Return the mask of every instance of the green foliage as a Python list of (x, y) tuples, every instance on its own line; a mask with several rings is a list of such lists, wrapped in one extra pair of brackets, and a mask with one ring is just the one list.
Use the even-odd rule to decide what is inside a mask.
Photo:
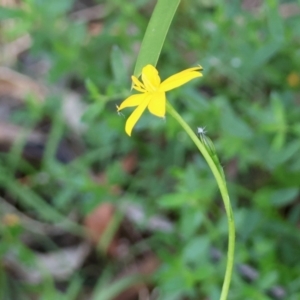
[[(6, 202), (11, 202), (19, 211), (42, 223), (57, 224), (63, 231), (81, 238), (85, 235), (83, 224), (69, 220), (69, 213), (75, 211), (80, 220), (102, 203), (111, 202), (118, 207), (129, 202), (141, 206), (147, 217), (162, 215), (170, 221), (173, 230), (162, 232), (154, 230), (149, 233), (147, 218), (134, 228), (146, 237), (140, 243), (150, 249), (160, 258), (161, 266), (150, 279), (160, 299), (218, 299), (226, 260), (227, 227), (225, 214), (212, 175), (190, 141), (176, 123), (168, 117), (163, 121), (149, 114), (140, 120), (130, 138), (124, 134), (124, 123), (130, 112), (124, 111), (124, 117), (117, 114), (116, 107), (130, 92), (130, 76), (133, 72), (137, 51), (145, 32), (153, 7), (145, 1), (94, 1), (103, 6), (99, 32), (93, 35), (86, 21), (75, 18), (73, 13), (79, 1), (54, 1), (26, 0), (19, 9), (0, 8), (0, 22), (15, 21), (1, 31), (1, 42), (10, 42), (28, 32), (32, 39), (32, 46), (26, 54), (27, 60), (20, 59), (14, 69), (35, 76), (51, 90), (43, 103), (28, 97), (22, 109), (17, 109), (8, 117), (10, 122), (24, 127), (23, 136), (15, 142), (10, 152), (0, 152), (1, 220), (7, 212)], [(282, 299), (296, 300), (300, 299), (299, 258), (300, 238), (298, 232), (300, 216), (300, 123), (299, 119), (300, 61), (299, 41), (300, 24), (298, 15), (281, 16), (284, 1), (265, 1), (253, 10), (243, 7), (239, 1), (196, 1), (186, 0), (181, 2), (163, 47), (158, 67), (163, 78), (188, 67), (200, 64), (204, 69), (204, 77), (168, 94), (168, 99), (195, 130), (200, 126), (206, 128), (208, 137), (213, 141), (225, 173), (234, 207), (237, 231), (236, 265), (246, 264), (254, 268), (259, 275), (250, 282), (243, 279), (236, 267), (229, 299)], [(94, 299), (110, 299), (121, 290), (134, 283), (136, 278), (114, 279), (123, 263), (97, 253), (102, 266), (98, 268), (96, 282), (89, 282), (86, 269), (79, 269), (67, 280), (62, 291), (57, 288), (53, 279), (45, 272), (40, 283), (18, 282), (1, 263), (0, 269), (0, 299), (30, 299), (31, 295), (44, 299), (76, 299), (88, 286)], [(21, 239), (24, 233), (30, 234), (48, 250), (59, 249), (60, 245), (49, 236), (31, 232), (23, 223), (14, 228), (1, 221), (0, 258), (4, 260), (11, 254), (15, 260), (37, 269), (36, 252)], [(63, 112), (64, 90), (72, 90), (79, 93), (84, 105), (81, 122), (85, 129), (77, 132), (69, 125)], [(43, 119), (47, 126), (47, 138), (38, 164), (22, 156), (30, 130), (44, 127)], [(138, 161), (133, 173), (125, 172), (121, 165), (124, 157), (134, 152)], [(47, 70), (37, 74), (28, 66), (28, 61), (41, 62)], [(64, 151), (61, 141), (69, 141), (78, 151), (74, 155)], [(275, 298), (270, 291), (277, 285), (282, 286), (286, 294), (280, 298)], [(90, 174), (106, 173), (107, 183), (99, 185)], [(114, 184), (124, 192), (116, 195), (110, 191)], [(132, 258), (138, 251), (133, 245), (129, 252)], [(30, 181), (26, 186), (21, 179)]]
[(180, 0), (175, 0), (171, 2), (167, 0), (160, 0), (155, 7), (145, 33), (139, 54), (136, 63), (134, 73), (135, 76), (140, 77), (143, 67), (149, 64), (156, 66), (158, 60), (167, 34), (172, 20), (178, 7)]

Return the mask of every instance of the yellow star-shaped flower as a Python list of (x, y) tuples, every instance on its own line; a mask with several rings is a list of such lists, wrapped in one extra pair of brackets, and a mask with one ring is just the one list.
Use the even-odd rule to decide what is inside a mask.
[(202, 67), (200, 66), (184, 70), (171, 76), (162, 82), (159, 76), (157, 69), (151, 65), (146, 65), (142, 70), (142, 74), (141, 76), (142, 82), (136, 77), (132, 75), (133, 88), (142, 94), (135, 94), (130, 96), (122, 102), (120, 106), (117, 106), (118, 112), (123, 109), (129, 107), (137, 107), (128, 118), (126, 122), (125, 129), (126, 133), (130, 136), (133, 128), (146, 108), (148, 107), (150, 113), (159, 117), (164, 117), (166, 109), (166, 99), (165, 92), (176, 88), (186, 83), (195, 78), (202, 76)]

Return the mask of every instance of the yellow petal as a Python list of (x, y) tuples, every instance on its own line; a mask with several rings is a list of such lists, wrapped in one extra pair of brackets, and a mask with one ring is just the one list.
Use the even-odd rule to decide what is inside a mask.
[(162, 82), (159, 89), (161, 91), (168, 91), (172, 89), (176, 88), (186, 83), (195, 78), (203, 76), (202, 75), (202, 73), (198, 72), (203, 68), (199, 66), (199, 67), (190, 68), (178, 73), (171, 76)]
[(158, 72), (156, 68), (151, 65), (146, 65), (142, 70), (142, 80), (147, 91), (150, 92), (156, 91), (159, 87), (161, 80), (158, 74)]
[(146, 94), (134, 94), (136, 95), (132, 95), (125, 99), (118, 108), (118, 112), (119, 111), (123, 109), (128, 107), (132, 107), (140, 105), (142, 103), (146, 96)]
[(133, 112), (129, 117), (126, 122), (125, 129), (126, 133), (130, 136), (133, 128), (137, 122), (148, 105), (151, 98), (151, 97), (147, 96), (144, 100)]
[(165, 116), (166, 106), (166, 97), (164, 92), (159, 92), (161, 93), (156, 93), (152, 95), (151, 99), (148, 106), (149, 111), (154, 115), (158, 116), (159, 117), (163, 117)]
[(133, 83), (133, 87), (134, 89), (143, 93), (147, 92), (146, 91), (144, 85), (139, 81), (137, 77), (133, 76), (131, 78)]

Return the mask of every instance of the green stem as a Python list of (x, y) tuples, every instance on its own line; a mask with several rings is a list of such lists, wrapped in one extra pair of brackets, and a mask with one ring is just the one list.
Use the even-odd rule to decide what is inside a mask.
[(217, 182), (222, 198), (226, 212), (228, 223), (228, 243), (227, 262), (225, 275), (221, 293), (220, 300), (226, 300), (228, 295), (232, 274), (234, 259), (235, 237), (235, 229), (234, 218), (226, 183), (223, 176), (220, 172), (221, 166), (217, 164), (216, 160), (213, 160), (205, 146), (201, 142), (195, 133), (190, 127), (177, 112), (168, 101), (167, 103), (167, 110), (178, 122), (183, 128), (195, 144), (199, 150), (202, 154), (209, 166)]

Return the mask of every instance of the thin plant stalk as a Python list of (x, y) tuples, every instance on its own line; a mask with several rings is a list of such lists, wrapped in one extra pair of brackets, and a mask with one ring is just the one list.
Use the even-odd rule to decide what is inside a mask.
[(200, 140), (196, 134), (177, 112), (169, 102), (167, 102), (167, 111), (183, 128), (195, 144), (198, 149), (205, 159), (209, 166), (215, 178), (220, 191), (221, 195), (224, 205), (227, 217), (228, 225), (228, 246), (227, 259), (226, 270), (221, 293), (220, 300), (226, 300), (228, 295), (231, 280), (234, 261), (235, 235), (235, 229), (234, 218), (229, 196), (224, 175), (223, 174), (222, 168), (218, 160), (214, 159), (213, 158), (207, 148)]

